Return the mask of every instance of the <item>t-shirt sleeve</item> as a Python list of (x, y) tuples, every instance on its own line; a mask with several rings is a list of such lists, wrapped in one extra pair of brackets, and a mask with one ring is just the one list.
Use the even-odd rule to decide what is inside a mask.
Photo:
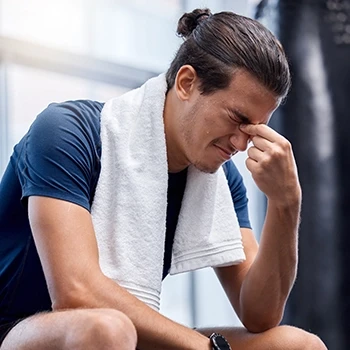
[(245, 186), (243, 182), (243, 179), (237, 168), (231, 160), (223, 164), (224, 169), (228, 182), (231, 193), (232, 198), (234, 207), (236, 212), (239, 224), (241, 228), (251, 228), (249, 217), (248, 206), (248, 200)]
[(98, 167), (97, 162), (96, 146), (91, 126), (84, 118), (84, 111), (73, 108), (68, 104), (52, 104), (39, 114), (26, 135), (16, 147), (14, 152), (18, 152), (17, 159), (17, 170), (22, 189), (22, 202), (26, 203), (28, 196), (44, 196), (69, 201), (90, 210), (91, 196), (91, 186)]

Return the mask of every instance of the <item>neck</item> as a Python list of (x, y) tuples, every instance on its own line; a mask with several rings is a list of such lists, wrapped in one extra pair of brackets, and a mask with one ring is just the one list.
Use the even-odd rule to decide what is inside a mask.
[(184, 151), (181, 145), (180, 139), (181, 135), (179, 128), (181, 112), (178, 108), (179, 102), (175, 92), (173, 88), (169, 90), (169, 91), (166, 97), (163, 117), (164, 119), (164, 123), (166, 143), (167, 152), (168, 168), (168, 172), (173, 173), (179, 172), (185, 169), (190, 163), (187, 159)]

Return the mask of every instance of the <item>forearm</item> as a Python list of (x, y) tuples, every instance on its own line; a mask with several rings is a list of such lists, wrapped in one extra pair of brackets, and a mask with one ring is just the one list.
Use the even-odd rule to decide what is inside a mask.
[(283, 315), (285, 304), (295, 280), (298, 260), (297, 249), (299, 217), (300, 207), (300, 198), (297, 196), (288, 202), (283, 202), (269, 201), (267, 211), (265, 222), (261, 236), (259, 251), (255, 260), (245, 278), (242, 287), (240, 298), (240, 302), (241, 316), (244, 323), (248, 325), (251, 331), (261, 331), (270, 328), (279, 324)]
[(211, 349), (209, 339), (197, 332), (191, 329), (172, 321), (149, 307), (135, 297), (113, 281), (100, 274), (93, 278), (90, 275), (89, 289), (88, 293), (84, 292), (87, 286), (80, 287), (80, 291), (71, 294), (58, 308), (111, 308), (116, 309), (126, 314), (131, 320), (136, 328), (138, 336), (138, 349), (142, 350), (153, 349), (175, 350), (192, 349), (200, 349), (207, 350)]

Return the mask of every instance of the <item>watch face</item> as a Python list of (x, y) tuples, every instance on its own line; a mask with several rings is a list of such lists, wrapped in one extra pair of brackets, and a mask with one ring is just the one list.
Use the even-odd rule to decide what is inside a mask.
[(222, 335), (218, 334), (213, 334), (211, 337), (213, 344), (215, 349), (220, 350), (231, 350), (231, 348), (229, 344), (225, 338)]
[(219, 336), (215, 338), (216, 342), (219, 347), (219, 349), (230, 349), (230, 348), (226, 340), (226, 339), (221, 336)]

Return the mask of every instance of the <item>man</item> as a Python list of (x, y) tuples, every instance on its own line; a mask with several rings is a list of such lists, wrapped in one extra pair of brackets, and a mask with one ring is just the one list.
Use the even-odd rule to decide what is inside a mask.
[[(142, 87), (105, 104), (89, 101), (75, 101), (50, 105), (37, 119), (15, 150), (1, 183), (1, 262), (1, 297), (0, 313), (3, 336), (2, 350), (17, 349), (134, 349), (137, 329), (137, 349), (254, 349), (326, 349), (316, 336), (292, 327), (279, 327), (285, 304), (295, 278), (297, 261), (297, 239), (301, 194), (294, 158), (289, 142), (266, 125), (272, 114), (286, 95), (290, 85), (288, 65), (281, 47), (272, 34), (255, 21), (227, 12), (212, 15), (209, 10), (195, 10), (179, 19), (178, 33), (186, 38), (166, 74), (150, 80)], [(230, 301), (245, 327), (241, 329), (207, 330), (196, 331), (175, 323), (157, 312), (159, 293), (158, 281), (170, 271), (178, 271), (212, 265)], [(240, 175), (230, 159), (236, 152), (245, 150), (250, 140), (247, 165), (257, 185), (267, 195), (268, 207), (259, 249), (249, 224), (245, 191)], [(204, 233), (211, 225), (233, 234), (216, 242), (216, 246), (199, 247), (206, 238)], [(233, 210), (232, 201), (241, 229), (235, 230), (236, 215), (221, 215), (221, 209)], [(231, 205), (223, 204), (227, 192)], [(182, 225), (185, 233), (179, 240)], [(210, 228), (209, 241), (214, 237)], [(184, 253), (189, 246), (194, 250)], [(232, 219), (232, 228), (226, 221)]]

